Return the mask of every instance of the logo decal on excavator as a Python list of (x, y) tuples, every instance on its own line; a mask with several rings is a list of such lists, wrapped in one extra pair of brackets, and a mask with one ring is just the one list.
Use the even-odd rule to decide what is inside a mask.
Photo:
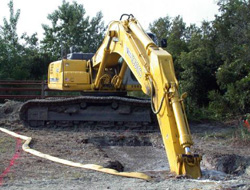
[(133, 65), (136, 70), (136, 71), (140, 78), (142, 77), (142, 71), (141, 67), (140, 67), (138, 62), (134, 56), (131, 52), (127, 46), (126, 48), (126, 52), (130, 59)]
[(50, 82), (58, 82), (60, 80), (57, 78), (50, 78)]

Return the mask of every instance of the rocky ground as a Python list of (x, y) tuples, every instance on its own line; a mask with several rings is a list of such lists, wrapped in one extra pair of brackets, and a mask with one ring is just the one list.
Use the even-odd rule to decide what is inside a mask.
[(238, 127), (237, 122), (226, 123), (191, 123), (190, 125), (195, 145), (192, 150), (202, 155), (203, 159), (201, 164), (203, 177), (197, 180), (173, 176), (169, 171), (169, 168), (159, 130), (149, 133), (142, 133), (138, 131), (105, 130), (101, 130), (102, 126), (97, 130), (94, 128), (84, 126), (43, 128), (27, 128), (19, 121), (18, 112), (21, 102), (8, 101), (0, 106), (0, 127), (6, 128), (20, 134), (32, 137), (33, 140), (30, 146), (34, 149), (55, 156), (69, 160), (82, 163), (92, 163), (114, 168), (118, 170), (143, 172), (151, 176), (152, 180), (148, 182), (140, 179), (135, 179), (115, 176), (94, 171), (70, 167), (39, 158), (22, 151), (20, 143), (16, 139), (1, 132), (0, 133), (0, 189), (7, 189), (98, 189), (177, 189), (243, 189), (250, 190), (250, 142), (232, 137)]

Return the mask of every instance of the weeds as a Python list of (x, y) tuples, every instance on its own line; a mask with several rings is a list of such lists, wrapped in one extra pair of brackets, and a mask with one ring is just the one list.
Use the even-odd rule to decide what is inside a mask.
[(228, 130), (224, 132), (215, 132), (211, 133), (205, 132), (204, 136), (203, 137), (204, 140), (211, 139), (230, 139), (232, 136), (233, 132), (234, 133), (231, 129), (229, 130)]
[(3, 137), (1, 138), (0, 139), (0, 151), (1, 155), (3, 153), (10, 152), (10, 149), (13, 153), (15, 149), (15, 139), (13, 138)]
[(246, 125), (243, 121), (239, 121), (239, 122), (234, 132), (234, 139), (246, 141), (250, 141), (250, 131), (249, 126)]

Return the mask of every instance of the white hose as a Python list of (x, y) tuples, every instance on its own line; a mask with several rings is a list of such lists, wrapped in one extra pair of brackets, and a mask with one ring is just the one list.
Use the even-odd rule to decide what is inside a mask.
[(45, 159), (50, 160), (54, 162), (59, 163), (70, 166), (75, 167), (93, 170), (97, 171), (114, 175), (122, 176), (126, 177), (143, 179), (148, 181), (151, 179), (150, 176), (147, 175), (142, 173), (136, 172), (120, 172), (116, 170), (108, 168), (105, 168), (99, 165), (93, 164), (83, 164), (74, 162), (56, 157), (46, 154), (40, 152), (29, 147), (29, 143), (31, 142), (32, 138), (15, 133), (4, 128), (0, 128), (0, 132), (1, 131), (5, 133), (14, 137), (19, 138), (25, 141), (22, 147), (24, 151), (34, 155)]

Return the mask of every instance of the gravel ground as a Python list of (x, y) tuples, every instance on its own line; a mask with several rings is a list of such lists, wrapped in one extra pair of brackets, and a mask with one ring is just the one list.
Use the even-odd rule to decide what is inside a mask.
[[(217, 123), (191, 123), (190, 127), (192, 132), (195, 144), (193, 148), (193, 152), (198, 152), (204, 157), (201, 164), (203, 177), (197, 180), (181, 178), (176, 177), (169, 172), (169, 167), (159, 132), (147, 133), (142, 133), (134, 131), (123, 131), (87, 130), (80, 126), (74, 128), (64, 127), (33, 129), (27, 128), (23, 126), (18, 117), (18, 109), (22, 103), (9, 101), (0, 106), (0, 126), (26, 136), (29, 136), (33, 138), (31, 145), (33, 149), (62, 158), (81, 163), (91, 163), (98, 164), (109, 167), (112, 162), (112, 167), (126, 171), (137, 171), (146, 173), (152, 177), (152, 181), (147, 182), (143, 180), (115, 176), (98, 172), (66, 166), (39, 158), (22, 151), (17, 153), (19, 156), (13, 161), (13, 157), (17, 152), (17, 148), (18, 144), (16, 139), (0, 132), (0, 180), (2, 176), (2, 181), (0, 185), (1, 189), (75, 189), (152, 189), (221, 189), (225, 190), (236, 189), (243, 189), (250, 190), (250, 151), (249, 142), (236, 141), (231, 134), (235, 129), (236, 123), (225, 124)], [(11, 166), (7, 173), (6, 169)]]

